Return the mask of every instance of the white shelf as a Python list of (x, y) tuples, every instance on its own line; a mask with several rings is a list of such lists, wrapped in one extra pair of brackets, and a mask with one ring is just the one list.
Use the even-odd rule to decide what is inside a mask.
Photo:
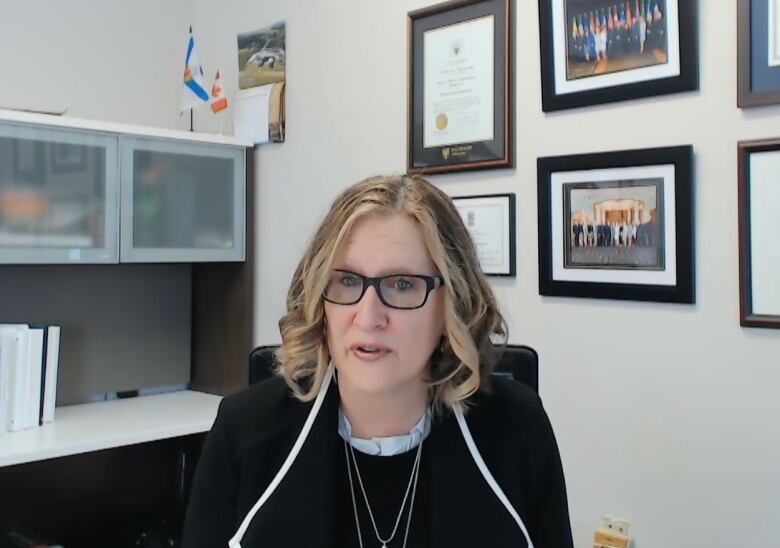
[(152, 127), (91, 120), (71, 117), (65, 115), (61, 116), (10, 110), (0, 108), (0, 121), (19, 122), (66, 128), (151, 137), (160, 137), (168, 139), (226, 145), (247, 148), (254, 148), (254, 143), (246, 139), (228, 136)]
[(0, 432), (0, 467), (13, 465), (193, 434), (209, 431), (215, 419), (221, 397), (195, 391), (182, 391), (171, 393), (56, 408), (55, 420), (40, 427), (18, 432)]

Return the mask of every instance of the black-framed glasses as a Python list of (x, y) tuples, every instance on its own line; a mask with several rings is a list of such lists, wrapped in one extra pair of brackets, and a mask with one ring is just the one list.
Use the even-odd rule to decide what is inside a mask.
[(407, 310), (420, 308), (426, 304), (430, 291), (444, 284), (443, 277), (435, 276), (404, 274), (394, 274), (377, 277), (367, 277), (357, 273), (345, 270), (335, 269), (332, 273), (328, 284), (323, 293), (323, 298), (330, 303), (344, 305), (351, 305), (359, 302), (369, 287), (373, 285), (382, 303), (391, 308)]

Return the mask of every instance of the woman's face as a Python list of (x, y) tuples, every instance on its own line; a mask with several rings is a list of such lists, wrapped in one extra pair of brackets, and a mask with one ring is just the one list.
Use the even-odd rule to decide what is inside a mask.
[[(382, 303), (374, 287), (368, 287), (360, 301), (350, 306), (324, 302), (328, 348), (339, 375), (339, 386), (371, 395), (403, 397), (423, 389), (424, 370), (431, 355), (438, 345), (444, 329), (444, 296), (441, 287), (431, 291), (423, 308), (408, 310), (393, 309)], [(335, 268), (371, 277), (393, 274), (417, 274), (431, 276), (438, 275), (425, 246), (421, 231), (416, 222), (405, 213), (370, 214), (357, 221), (336, 257)]]

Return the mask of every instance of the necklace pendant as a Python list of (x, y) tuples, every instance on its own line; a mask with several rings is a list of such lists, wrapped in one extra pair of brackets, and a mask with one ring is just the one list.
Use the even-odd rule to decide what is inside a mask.
[(382, 548), (387, 548), (387, 545), (383, 543)]

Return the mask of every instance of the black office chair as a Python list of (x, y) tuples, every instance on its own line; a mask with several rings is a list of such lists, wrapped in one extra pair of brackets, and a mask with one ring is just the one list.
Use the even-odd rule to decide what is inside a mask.
[(278, 345), (268, 345), (266, 346), (259, 346), (252, 350), (249, 357), (249, 384), (251, 385), (269, 378), (273, 376), (273, 371), (276, 364), (275, 352), (278, 348)]
[[(502, 345), (497, 348), (499, 356), (493, 375), (506, 376), (523, 383), (538, 393), (538, 354), (533, 348), (523, 345)], [(253, 384), (271, 377), (275, 366), (275, 352), (279, 346), (273, 345), (256, 347), (250, 354), (249, 361), (249, 385)]]
[(496, 347), (499, 354), (498, 360), (493, 372), (494, 376), (507, 376), (528, 386), (538, 393), (538, 353), (531, 347), (524, 345), (513, 345), (507, 344)]

